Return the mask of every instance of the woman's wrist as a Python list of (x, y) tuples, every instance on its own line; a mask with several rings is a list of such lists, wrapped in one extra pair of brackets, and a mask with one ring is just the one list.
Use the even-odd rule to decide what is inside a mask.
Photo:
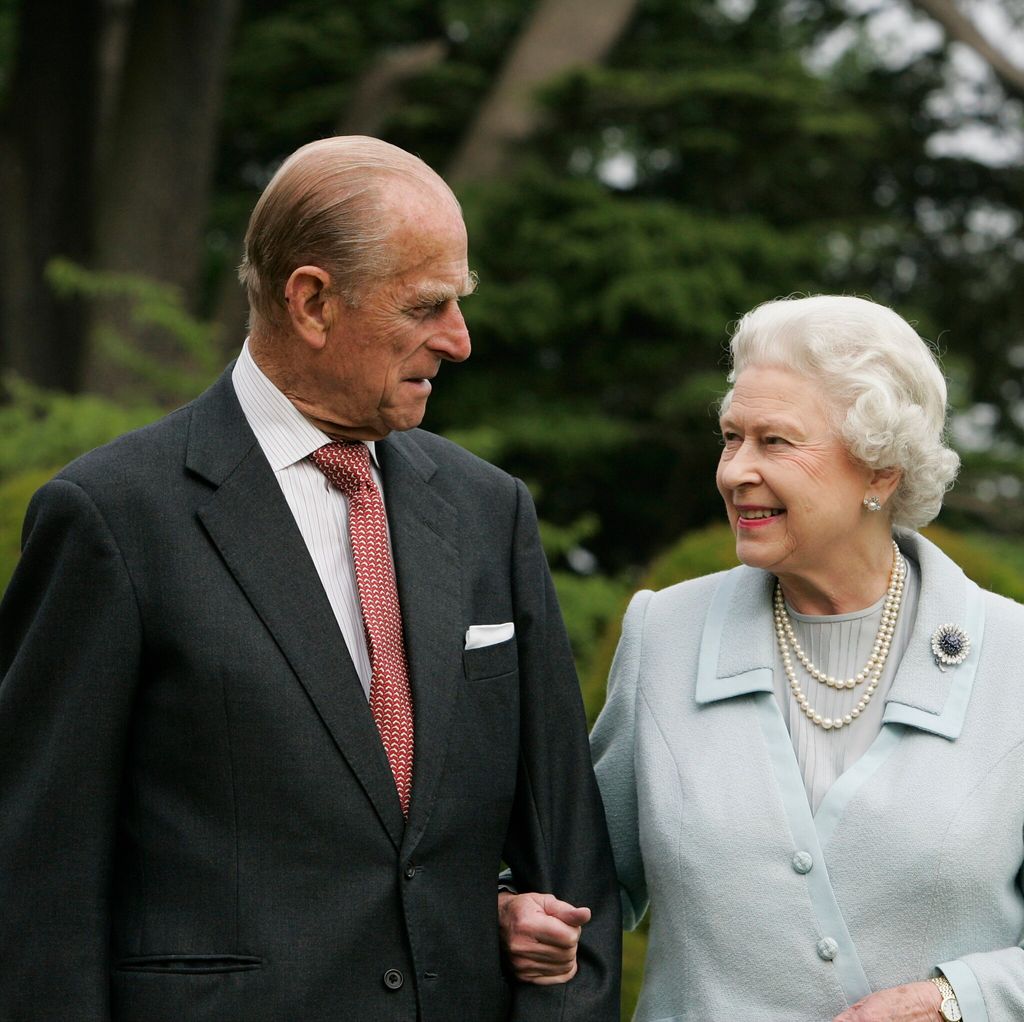
[(942, 998), (939, 1008), (939, 1013), (944, 1022), (960, 1022), (963, 1017), (955, 992), (949, 982), (944, 975), (940, 974), (939, 976), (933, 977), (929, 980), (937, 987)]

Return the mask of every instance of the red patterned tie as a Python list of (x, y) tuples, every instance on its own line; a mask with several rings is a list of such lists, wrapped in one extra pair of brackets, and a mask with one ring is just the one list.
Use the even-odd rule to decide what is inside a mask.
[(331, 442), (309, 456), (331, 483), (347, 496), (349, 509), (349, 529), (358, 591), (371, 667), (370, 708), (379, 731), (395, 780), (403, 813), (407, 816), (411, 791), (414, 744), (413, 711), (404, 645), (401, 612), (388, 540), (386, 513), (380, 493), (370, 472), (369, 451), (365, 444), (356, 442)]

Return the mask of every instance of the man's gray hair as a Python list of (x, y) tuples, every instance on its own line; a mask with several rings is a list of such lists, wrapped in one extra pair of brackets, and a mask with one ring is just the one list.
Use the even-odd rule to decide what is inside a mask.
[(248, 293), (252, 329), (261, 326), (272, 329), (282, 323), (285, 306), (283, 289), (294, 268), (315, 264), (331, 274), (331, 291), (339, 293), (351, 304), (357, 304), (363, 287), (393, 272), (395, 254), (385, 242), (396, 225), (396, 209), (388, 205), (386, 193), (389, 182), (414, 183), (458, 209), (458, 202), (444, 181), (418, 157), (381, 140), (364, 136), (338, 136), (306, 144), (286, 159), (270, 181), (253, 210), (245, 238), (244, 256), (238, 274)]
[[(780, 299), (762, 304), (741, 318), (730, 340), (732, 367), (727, 378), (731, 384), (749, 366), (781, 366), (812, 379), (828, 404), (834, 432), (853, 457), (872, 469), (899, 468), (902, 479), (887, 505), (893, 524), (918, 530), (938, 515), (944, 495), (956, 477), (961, 459), (945, 443), (947, 387), (935, 353), (910, 325), (890, 308), (861, 298), (842, 296), (812, 296)], [(727, 409), (733, 390), (724, 397), (721, 409)]]

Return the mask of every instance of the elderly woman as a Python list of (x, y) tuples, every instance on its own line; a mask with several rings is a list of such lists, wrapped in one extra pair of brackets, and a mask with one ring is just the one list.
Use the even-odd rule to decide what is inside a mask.
[[(766, 303), (742, 318), (732, 339), (732, 386), (721, 407), (722, 453), (717, 475), (741, 567), (633, 597), (592, 744), (609, 822), (627, 926), (653, 907), (645, 981), (635, 1019), (641, 1022), (935, 1022), (1024, 1020), (1024, 696), (1024, 607), (977, 588), (950, 559), (915, 531), (935, 517), (958, 466), (957, 456), (943, 445), (946, 386), (928, 346), (890, 309), (853, 297), (814, 297)], [(501, 915), (512, 962), (520, 978), (553, 983), (571, 975), (575, 917), (551, 896), (504, 896)]]

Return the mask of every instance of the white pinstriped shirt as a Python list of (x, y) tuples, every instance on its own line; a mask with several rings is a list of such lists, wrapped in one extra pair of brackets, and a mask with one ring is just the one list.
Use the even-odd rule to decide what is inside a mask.
[[(273, 471), (311, 556), (335, 616), (365, 693), (369, 697), (371, 671), (356, 582), (348, 526), (348, 501), (342, 492), (330, 485), (321, 471), (308, 459), (308, 455), (332, 439), (309, 422), (263, 373), (252, 358), (246, 340), (232, 372), (232, 382), (243, 412)], [(374, 479), (383, 494), (374, 443), (368, 442)]]

